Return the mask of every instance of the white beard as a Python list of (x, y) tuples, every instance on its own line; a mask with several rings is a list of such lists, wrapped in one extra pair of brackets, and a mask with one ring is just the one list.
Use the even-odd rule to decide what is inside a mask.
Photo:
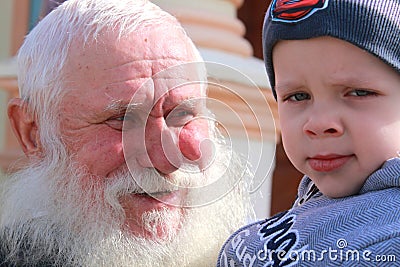
[[(87, 177), (89, 173), (77, 167), (69, 160), (44, 160), (39, 164), (30, 166), (12, 175), (1, 184), (0, 205), (0, 245), (7, 246), (9, 261), (15, 260), (18, 265), (26, 264), (30, 265), (39, 264), (41, 259), (51, 259), (56, 265), (65, 266), (215, 266), (219, 250), (224, 242), (234, 230), (245, 224), (253, 215), (242, 172), (247, 167), (240, 160), (232, 158), (226, 160), (228, 153), (218, 151), (218, 158), (208, 172), (209, 177), (220, 176), (222, 169), (225, 173), (224, 185), (228, 188), (235, 188), (223, 197), (211, 203), (193, 208), (177, 209), (172, 212), (168, 209), (164, 210), (147, 212), (141, 218), (146, 231), (156, 233), (157, 226), (162, 226), (165, 237), (151, 239), (130, 234), (122, 228), (126, 215), (118, 200), (118, 196), (138, 190), (132, 178), (126, 174), (117, 174), (105, 188), (98, 177), (92, 177), (93, 183), (83, 192), (81, 183), (82, 177)], [(189, 194), (189, 203), (195, 202), (204, 195), (204, 191)], [(176, 232), (176, 216), (183, 217), (182, 224)], [(154, 171), (149, 171), (148, 176), (142, 180), (149, 181), (148, 177), (154, 177)], [(29, 248), (24, 247), (20, 240), (28, 240)], [(184, 184), (191, 177), (183, 177)], [(25, 253), (21, 260), (21, 253)]]

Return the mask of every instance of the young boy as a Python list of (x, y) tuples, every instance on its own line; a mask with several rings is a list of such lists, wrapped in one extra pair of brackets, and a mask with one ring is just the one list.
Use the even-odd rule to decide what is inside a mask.
[(267, 72), (278, 104), (282, 133), (283, 144), (289, 158), (296, 168), (305, 174), (298, 190), (298, 197), (292, 208), (273, 217), (244, 227), (231, 236), (223, 247), (219, 257), (218, 266), (400, 266), (400, 160), (399, 156), (400, 144), (400, 0), (302, 0), (292, 1), (274, 0), (266, 15), (263, 32), (263, 45)]

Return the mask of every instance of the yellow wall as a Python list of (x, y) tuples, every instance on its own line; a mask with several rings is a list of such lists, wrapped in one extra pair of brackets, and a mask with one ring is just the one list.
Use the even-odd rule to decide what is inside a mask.
[[(13, 5), (13, 1), (20, 1), (18, 0), (0, 0), (0, 37), (1, 35), (0, 42), (0, 61), (6, 60), (10, 56), (11, 50), (11, 39), (12, 23)], [(5, 140), (4, 134), (5, 130), (4, 127), (5, 123), (8, 123), (6, 113), (6, 108), (7, 104), (5, 98), (5, 93), (0, 90), (0, 149), (4, 148), (4, 138)]]
[(11, 49), (11, 25), (12, 17), (13, 11), (12, 13), (13, 1), (11, 0), (1, 0), (0, 3), (0, 36), (2, 36), (2, 38), (0, 38), (0, 60), (7, 58), (9, 56)]

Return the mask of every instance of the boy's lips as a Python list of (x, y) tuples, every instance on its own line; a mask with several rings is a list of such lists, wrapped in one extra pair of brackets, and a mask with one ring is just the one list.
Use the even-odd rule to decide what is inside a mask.
[(346, 155), (331, 154), (327, 155), (316, 155), (307, 159), (309, 166), (314, 170), (320, 172), (329, 172), (338, 169), (347, 163), (353, 156), (354, 155)]

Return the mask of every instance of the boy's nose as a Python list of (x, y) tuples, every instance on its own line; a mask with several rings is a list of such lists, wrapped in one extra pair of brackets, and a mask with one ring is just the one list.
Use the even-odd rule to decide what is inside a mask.
[(341, 136), (344, 132), (344, 128), (337, 113), (334, 111), (329, 111), (325, 112), (321, 110), (319, 111), (314, 111), (307, 121), (304, 125), (303, 130), (304, 133), (311, 138), (335, 137)]

